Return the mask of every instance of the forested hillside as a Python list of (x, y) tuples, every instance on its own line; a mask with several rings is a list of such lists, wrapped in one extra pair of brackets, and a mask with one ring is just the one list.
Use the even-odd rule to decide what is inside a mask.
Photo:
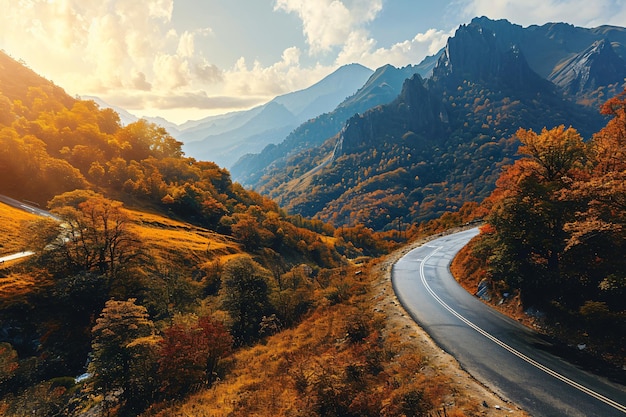
[(28, 260), (2, 263), (0, 273), (0, 414), (8, 416), (37, 415), (137, 415), (152, 404), (179, 399), (224, 377), (231, 366), (222, 361), (234, 351), (252, 345), (281, 330), (295, 326), (310, 312), (329, 303), (340, 305), (350, 299), (354, 282), (345, 275), (350, 258), (383, 253), (391, 246), (363, 227), (338, 231), (321, 221), (286, 215), (274, 202), (231, 181), (229, 172), (215, 164), (184, 157), (180, 144), (161, 128), (143, 120), (121, 127), (116, 112), (100, 109), (91, 101), (76, 100), (6, 55), (0, 53), (0, 115), (0, 193), (51, 209), (56, 218), (34, 218), (13, 209), (0, 211), (3, 234), (0, 256), (27, 249), (36, 251)]
[[(282, 167), (272, 167), (257, 185), (260, 192), (269, 195), (291, 212), (314, 217), (340, 225), (363, 223), (376, 230), (384, 230), (437, 217), (447, 211), (457, 210), (466, 201), (479, 202), (491, 193), (502, 167), (517, 158), (518, 142), (514, 135), (519, 126), (537, 131), (559, 125), (574, 126), (586, 140), (606, 122), (596, 104), (623, 90), (620, 81), (624, 79), (620, 42), (612, 49), (601, 48), (603, 37), (623, 39), (624, 31), (617, 28), (582, 29), (560, 24), (524, 28), (505, 22), (480, 18), (460, 27), (449, 41), (430, 78), (407, 80), (399, 97), (392, 102), (351, 118), (340, 133), (320, 146), (292, 156)], [(550, 69), (557, 66), (565, 72), (550, 77)], [(582, 78), (572, 77), (574, 66)], [(581, 88), (572, 93), (575, 84)], [(561, 42), (566, 37), (573, 42)], [(597, 68), (612, 68), (603, 72)]]

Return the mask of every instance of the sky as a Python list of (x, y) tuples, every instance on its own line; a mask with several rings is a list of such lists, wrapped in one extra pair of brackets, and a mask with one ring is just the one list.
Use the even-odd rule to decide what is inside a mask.
[(503, 18), (523, 26), (561, 21), (584, 27), (594, 27), (605, 24), (626, 26), (626, 0), (282, 0), (0, 0), (0, 48), (74, 96), (97, 96), (109, 104), (123, 108), (138, 116), (160, 116), (177, 123), (248, 108), (267, 102), (276, 96), (308, 87), (345, 64), (358, 63), (373, 69), (389, 63), (399, 67), (417, 63), (440, 50), (459, 25), (469, 23), (473, 17)]

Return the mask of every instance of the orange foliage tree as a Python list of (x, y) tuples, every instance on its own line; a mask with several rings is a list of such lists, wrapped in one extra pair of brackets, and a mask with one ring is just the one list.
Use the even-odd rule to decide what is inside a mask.
[(181, 323), (172, 325), (164, 331), (163, 338), (160, 344), (159, 359), (159, 375), (161, 382), (161, 390), (169, 397), (180, 397), (199, 387), (204, 383), (210, 384), (215, 381), (220, 371), (219, 362), (231, 352), (233, 340), (230, 334), (222, 324), (208, 316), (204, 316), (190, 324)]

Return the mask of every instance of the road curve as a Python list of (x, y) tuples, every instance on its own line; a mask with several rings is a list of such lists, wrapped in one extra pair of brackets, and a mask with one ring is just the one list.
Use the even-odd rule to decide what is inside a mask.
[(478, 234), (479, 229), (475, 228), (439, 238), (409, 252), (396, 263), (392, 270), (392, 280), (395, 292), (405, 309), (431, 336), (440, 347), (452, 354), (465, 369), (478, 380), (502, 397), (515, 403), (534, 416), (603, 417), (626, 416), (626, 387), (614, 383), (585, 371), (550, 353), (552, 345), (546, 338), (485, 305), (462, 288), (451, 275), (449, 265), (454, 256), (470, 239)]

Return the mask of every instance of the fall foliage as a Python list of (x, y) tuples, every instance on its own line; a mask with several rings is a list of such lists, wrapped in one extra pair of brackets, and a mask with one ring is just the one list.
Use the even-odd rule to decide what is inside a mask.
[(532, 307), (548, 311), (550, 320), (558, 323), (565, 338), (594, 338), (587, 341), (609, 359), (623, 357), (626, 283), (624, 253), (626, 249), (624, 189), (626, 174), (623, 158), (619, 158), (623, 150), (626, 121), (624, 92), (603, 105), (603, 112), (612, 116), (611, 120), (586, 143), (573, 128), (558, 127), (538, 133), (520, 128), (516, 135), (522, 144), (518, 150), (522, 158), (506, 168), (497, 183), (497, 188), (485, 203), (490, 209), (485, 226), (472, 246), (472, 256), (465, 255), (463, 264), (467, 270), (477, 273), (476, 281), (486, 279), (497, 300), (519, 294), (524, 308)]

